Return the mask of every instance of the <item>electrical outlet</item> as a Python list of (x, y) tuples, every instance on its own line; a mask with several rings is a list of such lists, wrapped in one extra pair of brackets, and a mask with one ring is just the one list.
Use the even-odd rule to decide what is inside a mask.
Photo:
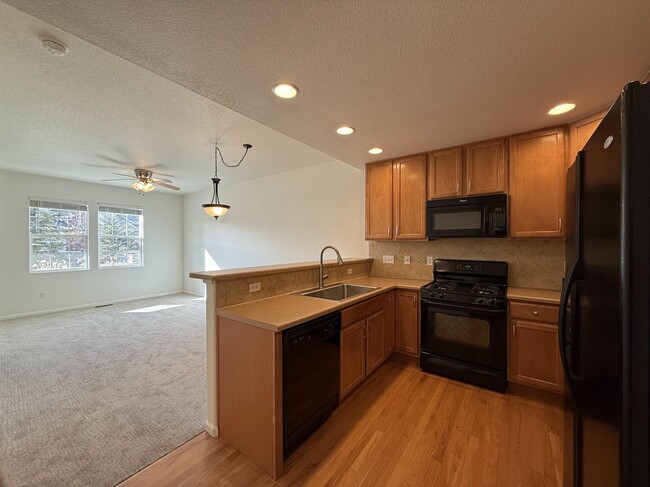
[(427, 265), (428, 265), (432, 266), (433, 264), (433, 257), (428, 256), (427, 259)]
[(47, 298), (47, 293), (46, 291), (42, 291), (41, 293), (40, 291), (40, 298), (43, 299)]
[(256, 283), (249, 284), (249, 291), (250, 293), (260, 291), (261, 289), (261, 284), (260, 282), (256, 282)]
[(404, 264), (406, 265), (410, 265), (411, 261), (410, 256), (404, 256)]
[(353, 269), (352, 268), (348, 268), (347, 271), (347, 275), (351, 275), (353, 273)]
[(383, 258), (383, 263), (392, 264), (394, 264), (394, 256), (392, 255), (384, 255)]

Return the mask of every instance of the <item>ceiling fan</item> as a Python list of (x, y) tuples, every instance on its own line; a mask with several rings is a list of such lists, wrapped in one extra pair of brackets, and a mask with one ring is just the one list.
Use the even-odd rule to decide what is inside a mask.
[(102, 180), (102, 182), (128, 180), (133, 182), (131, 185), (134, 189), (141, 193), (152, 191), (158, 186), (159, 186), (174, 190), (180, 190), (180, 188), (173, 185), (171, 180), (164, 178), (154, 178), (154, 173), (149, 169), (144, 169), (134, 168), (134, 176), (130, 176), (126, 174), (112, 173), (119, 176), (124, 176), (123, 178), (109, 179)]

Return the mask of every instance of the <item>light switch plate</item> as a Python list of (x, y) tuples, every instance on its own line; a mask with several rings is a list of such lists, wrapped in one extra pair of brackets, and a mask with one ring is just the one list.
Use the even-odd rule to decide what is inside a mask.
[(394, 256), (392, 255), (384, 255), (383, 258), (383, 263), (392, 264), (394, 264)]
[(353, 269), (352, 268), (348, 268), (347, 270), (347, 274), (350, 275), (353, 273)]
[(410, 265), (411, 261), (410, 256), (404, 256), (404, 264), (406, 265)]
[(257, 283), (253, 283), (249, 284), (249, 291), (250, 293), (260, 291), (261, 289), (261, 283), (259, 282), (255, 282)]
[(427, 265), (428, 265), (432, 266), (433, 264), (433, 257), (428, 256), (427, 259)]

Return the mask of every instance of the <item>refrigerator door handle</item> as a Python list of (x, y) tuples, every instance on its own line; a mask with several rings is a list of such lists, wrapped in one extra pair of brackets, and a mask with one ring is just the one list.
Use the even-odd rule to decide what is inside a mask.
[[(567, 381), (567, 385), (573, 394), (572, 386), (576, 384), (581, 378), (574, 374), (571, 362), (566, 354), (567, 345), (566, 340), (567, 313), (568, 301), (572, 293), (573, 288), (576, 283), (574, 278), (576, 266), (575, 263), (571, 266), (567, 279), (565, 281), (560, 300), (558, 322), (558, 329), (559, 349), (560, 357)], [(578, 324), (572, 320), (571, 336), (575, 336), (575, 326)], [(572, 306), (574, 309), (572, 313), (574, 316), (578, 303), (573, 302)], [(575, 355), (572, 352), (572, 360)], [(569, 346), (573, 347), (573, 342)]]

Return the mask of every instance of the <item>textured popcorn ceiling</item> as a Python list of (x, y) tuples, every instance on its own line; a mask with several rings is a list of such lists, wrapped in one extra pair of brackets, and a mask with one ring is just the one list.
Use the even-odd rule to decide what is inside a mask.
[[(190, 1), (129, 0), (5, 0), (16, 7), (167, 78), (259, 122), (345, 162), (360, 165), (372, 159), (366, 151), (375, 144), (384, 147), (387, 158), (560, 123), (609, 106), (626, 81), (641, 78), (650, 68), (650, 2), (646, 0), (543, 0), (460, 1), (456, 0), (197, 0)], [(299, 97), (289, 102), (271, 97), (270, 87), (278, 81), (291, 81), (301, 89)], [(551, 118), (545, 112), (556, 103), (571, 100), (579, 107), (568, 115)], [(344, 123), (358, 128), (351, 138), (338, 137), (333, 130)]]

